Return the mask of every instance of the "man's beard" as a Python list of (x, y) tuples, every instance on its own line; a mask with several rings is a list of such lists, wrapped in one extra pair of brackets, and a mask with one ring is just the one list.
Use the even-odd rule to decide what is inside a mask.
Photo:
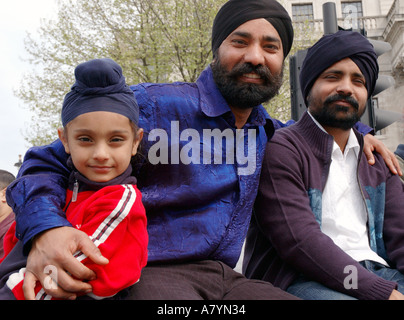
[[(327, 98), (323, 103), (320, 101), (312, 98), (311, 93), (308, 97), (308, 103), (310, 107), (310, 112), (313, 117), (323, 126), (325, 126), (347, 130), (351, 129), (360, 119), (364, 111), (359, 115), (359, 104), (353, 97), (339, 94), (334, 95)], [(353, 111), (348, 112), (348, 108), (344, 106), (340, 106), (336, 105), (332, 106), (336, 101), (345, 101), (349, 103), (353, 107)], [(342, 112), (346, 115), (343, 117), (338, 117), (337, 114)]]
[[(273, 75), (267, 66), (258, 65), (260, 66), (255, 66), (249, 63), (241, 64), (236, 65), (231, 71), (227, 71), (225, 67), (221, 63), (219, 57), (217, 60), (211, 64), (214, 79), (217, 86), (222, 95), (229, 105), (243, 109), (248, 109), (268, 101), (278, 94), (279, 90), (282, 85), (283, 79), (283, 66), (279, 75)], [(253, 72), (259, 75), (263, 81), (263, 84), (257, 84), (241, 82), (237, 79), (242, 75)]]

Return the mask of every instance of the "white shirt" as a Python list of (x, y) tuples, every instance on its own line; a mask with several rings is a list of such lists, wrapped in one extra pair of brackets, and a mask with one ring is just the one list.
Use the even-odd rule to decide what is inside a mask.
[[(357, 165), (360, 148), (358, 141), (352, 129), (351, 129), (349, 138), (343, 154), (337, 143), (334, 140), (330, 168), (322, 199), (322, 232), (329, 236), (334, 242), (338, 246), (346, 253), (357, 261), (370, 260), (378, 262), (387, 266), (387, 262), (370, 249), (367, 225), (367, 211), (357, 177)], [(313, 118), (316, 124), (324, 131), (321, 125)]]

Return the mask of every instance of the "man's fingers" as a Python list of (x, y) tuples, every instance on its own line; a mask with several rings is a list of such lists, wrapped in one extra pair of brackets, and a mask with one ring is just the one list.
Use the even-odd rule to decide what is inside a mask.
[(370, 165), (372, 165), (376, 162), (372, 153), (374, 150), (381, 155), (386, 164), (390, 171), (394, 174), (402, 175), (402, 171), (400, 167), (399, 163), (393, 152), (388, 149), (383, 143), (371, 135), (372, 134), (368, 134), (364, 136), (364, 152)]
[(370, 165), (374, 165), (375, 164), (375, 160), (373, 154), (371, 153), (367, 153), (365, 152), (368, 162)]
[(374, 147), (368, 143), (365, 143), (363, 151), (366, 157), (369, 164), (373, 165), (375, 163), (374, 154), (373, 156)]
[[(91, 240), (88, 235), (81, 231), (70, 227), (62, 227), (51, 229), (43, 233), (35, 239), (28, 258), (26, 270), (31, 273), (25, 281), (26, 282), (24, 292), (27, 299), (34, 299), (34, 294), (35, 280), (40, 282), (45, 292), (57, 298), (68, 299), (76, 298), (76, 294), (84, 294), (91, 291), (91, 285), (87, 282), (96, 278), (96, 274), (82, 263), (86, 256), (95, 263), (105, 265), (110, 261), (102, 256), (100, 251)], [(83, 259), (78, 260), (74, 255), (77, 252), (81, 252)]]
[(35, 289), (37, 282), (41, 282), (42, 288), (46, 294), (59, 299), (75, 299), (78, 293), (86, 294), (92, 291), (91, 285), (82, 281), (74, 279), (64, 271), (53, 266), (46, 266), (44, 272), (37, 276), (28, 270), (26, 272), (23, 287), (24, 296), (26, 300), (35, 300), (36, 296)]
[(60, 299), (69, 299), (71, 300), (76, 298), (78, 294), (84, 294), (88, 293), (92, 291), (91, 285), (83, 281), (72, 278), (69, 274), (62, 270), (60, 270), (53, 276), (48, 276), (48, 278), (45, 278), (43, 282), (45, 292), (53, 297)]
[(90, 260), (97, 264), (101, 265), (105, 265), (108, 264), (109, 260), (103, 256), (98, 248), (89, 237), (85, 235), (78, 240), (78, 247), (83, 254), (87, 256)]
[(38, 280), (35, 276), (35, 275), (28, 271), (25, 274), (25, 276), (23, 286), (23, 292), (26, 300), (35, 300), (35, 289), (36, 283)]
[(389, 150), (386, 149), (386, 150), (380, 152), (386, 164), (390, 171), (394, 174), (399, 174), (400, 169), (399, 164), (395, 156), (394, 157), (394, 153)]
[[(69, 273), (67, 275), (71, 275), (77, 279), (88, 281), (96, 279), (96, 273), (84, 265), (78, 260), (72, 256), (71, 257), (71, 258), (66, 259), (62, 265), (60, 266)], [(72, 291), (72, 288), (65, 287), (65, 285), (69, 285), (69, 282), (65, 283), (64, 279), (58, 281), (58, 282), (64, 289), (68, 291)]]
[[(80, 262), (87, 257), (92, 261), (97, 264), (103, 265), (108, 264), (109, 260), (103, 256), (98, 248), (91, 240), (88, 236), (83, 233), (78, 235), (78, 238), (76, 239), (77, 245), (77, 250), (76, 254), (77, 258), (72, 255), (67, 257), (61, 265), (63, 268), (65, 270), (78, 279), (90, 281), (96, 279), (96, 274), (90, 269)], [(64, 287), (64, 283), (60, 285)]]
[[(398, 175), (401, 176), (403, 175), (403, 173), (400, 166), (399, 162), (395, 156), (393, 152), (392, 155), (392, 164), (393, 168), (395, 168), (397, 172)], [(389, 167), (389, 168), (391, 171), (393, 170)]]
[(54, 286), (45, 287), (47, 284), (46, 279), (40, 281), (42, 283), (46, 292), (54, 297), (64, 299), (72, 299), (76, 298), (76, 294), (85, 294), (92, 291), (91, 285), (85, 281), (90, 281), (96, 279), (96, 275), (94, 271), (85, 266), (81, 261), (87, 257), (95, 263), (104, 265), (110, 262), (104, 257), (103, 257), (100, 251), (86, 234), (77, 232), (75, 241), (78, 254), (77, 256), (82, 258), (79, 260), (72, 254), (68, 254), (60, 263), (60, 267), (58, 268), (54, 267), (53, 275), (51, 276)]

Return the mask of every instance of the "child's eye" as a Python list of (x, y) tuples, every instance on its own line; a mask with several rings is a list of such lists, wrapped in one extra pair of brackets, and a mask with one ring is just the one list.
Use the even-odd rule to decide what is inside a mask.
[(92, 140), (88, 137), (79, 137), (78, 140), (82, 142), (89, 142)]

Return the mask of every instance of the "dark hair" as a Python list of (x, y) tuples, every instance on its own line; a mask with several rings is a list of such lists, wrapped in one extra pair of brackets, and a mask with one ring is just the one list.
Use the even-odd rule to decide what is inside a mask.
[(1, 170), (0, 168), (0, 190), (2, 190), (8, 186), (9, 184), (15, 180), (15, 176), (11, 173), (5, 170)]

